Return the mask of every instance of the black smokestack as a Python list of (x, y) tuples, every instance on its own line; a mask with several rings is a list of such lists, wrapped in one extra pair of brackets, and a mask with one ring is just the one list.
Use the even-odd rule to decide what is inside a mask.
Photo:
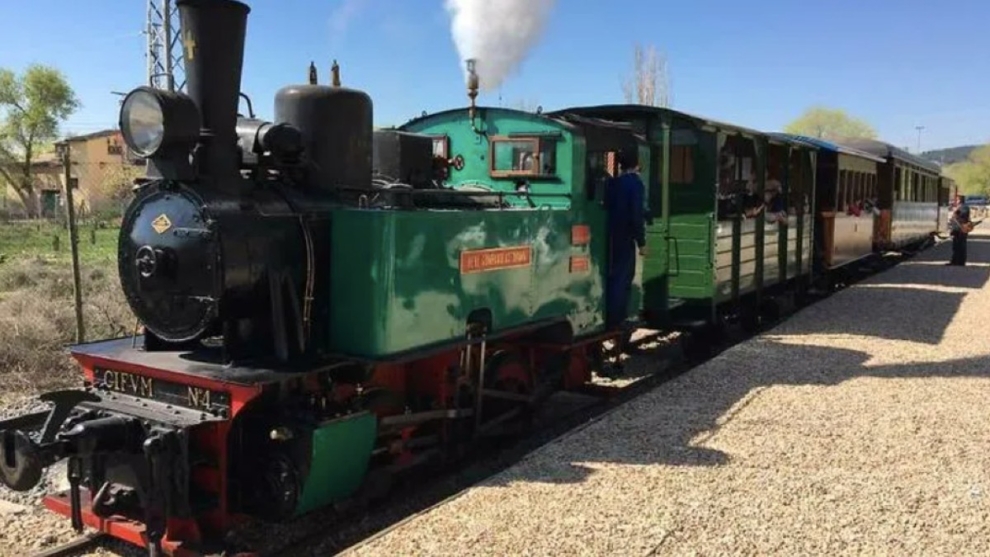
[(218, 178), (236, 174), (239, 169), (236, 128), (242, 72), (247, 19), (250, 9), (246, 4), (232, 0), (177, 0), (181, 21), (181, 42), (184, 54), (187, 93), (200, 109), (202, 120), (201, 140), (204, 150), (201, 169), (208, 175)]

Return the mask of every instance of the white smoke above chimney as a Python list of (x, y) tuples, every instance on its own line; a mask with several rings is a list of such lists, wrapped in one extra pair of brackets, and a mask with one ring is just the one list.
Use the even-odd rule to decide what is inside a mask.
[(445, 6), (451, 17), (451, 33), (461, 59), (466, 79), (468, 74), (463, 62), (474, 58), (481, 91), (494, 91), (515, 71), (542, 34), (556, 0), (445, 0)]

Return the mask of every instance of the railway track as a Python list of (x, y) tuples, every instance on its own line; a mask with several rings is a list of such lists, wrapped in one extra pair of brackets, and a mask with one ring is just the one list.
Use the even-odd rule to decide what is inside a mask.
[[(644, 393), (687, 372), (729, 348), (787, 319), (796, 312), (864, 279), (910, 258), (913, 252), (885, 257), (880, 265), (865, 269), (844, 281), (837, 289), (792, 306), (777, 319), (752, 332), (745, 332), (734, 326), (720, 344), (714, 346), (706, 358), (690, 360), (683, 355), (681, 339), (670, 341), (657, 332), (632, 342), (633, 358), (654, 369), (624, 387), (608, 390), (605, 396), (588, 397), (582, 402), (567, 404), (555, 414), (537, 417), (532, 430), (507, 444), (494, 444), (456, 462), (456, 467), (444, 470), (429, 469), (413, 472), (395, 485), (384, 500), (375, 503), (318, 511), (286, 524), (247, 523), (236, 529), (228, 539), (230, 545), (225, 553), (207, 553), (217, 557), (238, 554), (278, 557), (333, 554), (385, 534), (483, 480), (513, 465), (527, 454), (565, 433), (588, 424)], [(76, 556), (90, 555), (92, 549), (104, 545), (108, 538), (98, 534), (88, 534), (37, 554), (33, 557)], [(146, 555), (146, 551), (136, 548), (104, 547), (114, 553), (126, 556)], [(632, 373), (636, 365), (627, 364)]]
[[(835, 290), (814, 297), (801, 304), (796, 304), (774, 321), (765, 323), (757, 331), (743, 332), (737, 327), (732, 328), (721, 343), (715, 346), (706, 358), (693, 361), (683, 357), (679, 340), (656, 348), (636, 350), (636, 357), (663, 361), (666, 365), (612, 394), (580, 407), (536, 428), (527, 435), (508, 446), (482, 451), (460, 462), (462, 468), (431, 478), (413, 478), (392, 490), (387, 501), (359, 510), (319, 512), (305, 520), (312, 528), (304, 526), (298, 536), (260, 554), (273, 557), (295, 557), (305, 555), (329, 555), (381, 536), (434, 507), (441, 505), (467, 488), (509, 467), (534, 450), (567, 432), (591, 423), (635, 398), (683, 374), (737, 344), (762, 333), (766, 329), (786, 320), (793, 314), (846, 288), (912, 257), (916, 252), (887, 255), (876, 265), (862, 269), (842, 281)], [(650, 335), (634, 343), (633, 347), (641, 347), (656, 339), (656, 335)]]
[(89, 550), (98, 546), (109, 537), (104, 534), (98, 533), (88, 533), (80, 536), (70, 541), (31, 555), (31, 557), (71, 557), (85, 554)]

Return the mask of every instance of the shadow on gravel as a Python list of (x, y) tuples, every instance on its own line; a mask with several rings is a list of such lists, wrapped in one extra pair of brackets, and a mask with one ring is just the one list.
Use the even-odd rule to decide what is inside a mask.
[[(805, 308), (801, 314), (769, 331), (774, 335), (801, 334), (825, 334), (866, 336), (891, 340), (900, 340), (935, 345), (942, 341), (945, 331), (960, 308), (966, 295), (962, 293), (893, 286), (885, 277), (882, 285), (861, 284), (836, 294), (836, 300)], [(896, 274), (888, 273), (893, 278)]]
[[(735, 346), (711, 360), (622, 405), (590, 424), (571, 424), (579, 428), (544, 446), (542, 439), (489, 460), (485, 457), (442, 477), (409, 477), (386, 504), (359, 511), (317, 512), (290, 526), (245, 527), (241, 538), (292, 538), (294, 529), (319, 529), (326, 533), (315, 546), (293, 544), (278, 555), (324, 555), (334, 553), (476, 484), (504, 488), (520, 482), (555, 484), (582, 483), (595, 473), (594, 465), (603, 463), (689, 467), (716, 467), (729, 463), (732, 455), (700, 445), (751, 403), (762, 390), (777, 385), (835, 385), (862, 376), (895, 377), (966, 376), (990, 376), (990, 357), (941, 363), (864, 367), (871, 355), (861, 351), (792, 344), (759, 337)], [(947, 242), (794, 315), (768, 333), (775, 335), (842, 334), (908, 341), (936, 346), (965, 298), (966, 293), (938, 291), (937, 286), (969, 290), (982, 288), (990, 278), (990, 269), (980, 267), (952, 268), (939, 265), (949, 259), (950, 247)], [(627, 360), (625, 379), (636, 378), (655, 368), (667, 352), (662, 343), (643, 342)], [(990, 262), (990, 237), (969, 242), (969, 260), (977, 264)], [(535, 421), (554, 421), (544, 411)], [(538, 449), (518, 461), (520, 454), (532, 448)], [(584, 402), (575, 399), (564, 403), (579, 406)]]
[[(520, 482), (562, 484), (582, 482), (596, 472), (589, 464), (657, 465), (707, 467), (726, 465), (732, 456), (718, 450), (699, 446), (733, 418), (763, 390), (775, 386), (835, 386), (854, 378), (990, 377), (990, 354), (948, 361), (866, 366), (871, 353), (851, 349), (795, 344), (760, 336), (741, 344), (615, 410), (598, 421), (539, 450), (518, 465), (484, 482), (488, 486), (506, 486)], [(947, 243), (918, 258), (905, 263), (804, 310), (769, 332), (778, 339), (818, 334), (853, 335), (926, 344), (936, 348), (967, 294), (933, 290), (924, 287), (948, 286), (973, 290), (984, 288), (990, 274), (986, 267), (955, 268), (923, 263), (950, 253)], [(990, 239), (972, 243), (969, 248), (969, 261), (978, 264), (990, 262)], [(768, 429), (787, 425), (768, 422)]]
[[(971, 256), (968, 262), (977, 264), (964, 267), (945, 266), (942, 261), (906, 262), (899, 265), (897, 273), (887, 273), (867, 279), (861, 284), (868, 286), (873, 284), (890, 285), (908, 285), (965, 289), (976, 290), (982, 289), (990, 279), (990, 266), (980, 266), (981, 262), (973, 261)], [(983, 246), (979, 246), (978, 251), (990, 251), (990, 240)], [(976, 251), (971, 245), (969, 252)]]
[[(484, 482), (488, 486), (508, 486), (521, 482), (562, 484), (583, 482), (596, 471), (589, 464), (610, 463), (629, 465), (662, 465), (682, 467), (708, 467), (729, 464), (732, 456), (719, 450), (698, 446), (729, 422), (764, 389), (773, 386), (834, 386), (859, 377), (900, 378), (945, 377), (990, 377), (990, 355), (949, 361), (864, 367), (871, 356), (863, 351), (790, 344), (761, 339), (745, 345), (744, 353), (726, 354), (707, 365), (692, 371), (633, 401), (588, 427), (538, 451), (518, 465)], [(759, 370), (745, 369), (739, 362), (758, 362)], [(778, 423), (768, 423), (768, 429), (782, 426)]]

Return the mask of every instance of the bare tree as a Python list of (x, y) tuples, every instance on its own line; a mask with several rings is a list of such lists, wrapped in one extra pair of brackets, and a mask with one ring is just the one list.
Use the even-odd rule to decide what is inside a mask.
[(631, 104), (640, 104), (649, 106), (670, 107), (670, 82), (666, 58), (664, 54), (651, 45), (645, 48), (637, 42), (634, 47), (634, 62), (632, 75), (625, 78), (622, 84), (625, 101)]
[(518, 99), (509, 104), (509, 108), (522, 111), (529, 112), (536, 112), (540, 105), (538, 101), (533, 101), (526, 99)]

